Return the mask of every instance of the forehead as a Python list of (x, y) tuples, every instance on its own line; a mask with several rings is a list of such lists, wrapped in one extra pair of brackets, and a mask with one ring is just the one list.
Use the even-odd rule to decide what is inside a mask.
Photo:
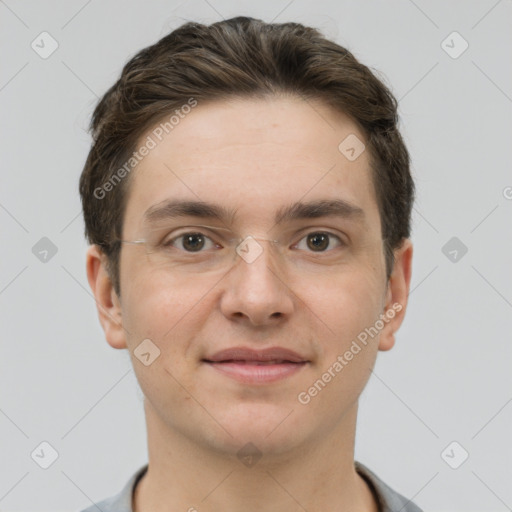
[(167, 134), (155, 136), (157, 123), (140, 138), (141, 145), (149, 137), (155, 141), (154, 148), (145, 156), (133, 171), (125, 218), (124, 226), (141, 226), (145, 215), (169, 199), (215, 203), (227, 210), (236, 211), (234, 222), (243, 216), (246, 220), (273, 223), (285, 209), (300, 201), (341, 200), (363, 211), (363, 220), (369, 229), (374, 225), (380, 228), (379, 217), (372, 184), (367, 151), (363, 151), (356, 159), (349, 159), (340, 149), (346, 146), (345, 140), (364, 143), (364, 135), (349, 117), (333, 110), (320, 101), (307, 100), (297, 97), (273, 97), (262, 99), (235, 99), (198, 104), (190, 113), (183, 115)]

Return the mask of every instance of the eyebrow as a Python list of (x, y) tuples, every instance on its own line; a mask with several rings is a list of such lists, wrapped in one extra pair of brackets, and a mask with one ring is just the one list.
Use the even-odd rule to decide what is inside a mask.
[[(278, 225), (295, 220), (325, 217), (337, 217), (360, 222), (364, 221), (365, 214), (363, 209), (343, 199), (323, 199), (306, 202), (296, 202), (281, 208), (275, 213), (274, 223)], [(232, 223), (239, 209), (230, 209), (218, 204), (200, 201), (189, 201), (168, 199), (147, 209), (144, 215), (144, 222), (155, 223), (159, 221), (183, 217), (195, 217), (205, 219), (212, 219)]]

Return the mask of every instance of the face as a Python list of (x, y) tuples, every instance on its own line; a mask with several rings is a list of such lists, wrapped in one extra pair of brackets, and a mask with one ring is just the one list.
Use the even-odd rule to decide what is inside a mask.
[[(294, 98), (231, 100), (197, 105), (138, 165), (132, 174), (123, 228), (123, 240), (153, 239), (151, 252), (145, 244), (123, 244), (120, 259), (121, 298), (112, 302), (109, 316), (101, 319), (111, 346), (130, 349), (134, 369), (146, 399), (147, 421), (156, 421), (197, 444), (233, 454), (250, 441), (263, 452), (283, 453), (306, 443), (314, 443), (343, 428), (347, 413), (353, 410), (372, 370), (378, 349), (389, 350), (405, 311), (411, 249), (399, 254), (391, 282), (386, 281), (380, 219), (366, 151), (351, 160), (338, 147), (350, 135), (364, 142), (364, 136), (350, 119), (320, 103)], [(215, 204), (231, 214), (220, 218), (187, 215), (148, 221), (147, 212), (163, 206), (166, 201), (198, 201)], [(232, 362), (248, 355), (229, 355), (211, 363), (220, 351), (240, 347), (261, 355), (265, 349), (278, 347), (294, 352), (298, 360), (274, 352), (266, 358), (285, 362)], [(150, 365), (143, 365), (133, 352), (148, 338), (161, 353)], [(321, 202), (337, 205), (314, 217), (308, 209), (296, 208), (278, 218), (291, 204)], [(244, 239), (249, 235), (257, 239), (243, 246), (255, 259), (241, 257), (228, 242), (232, 238)], [(344, 201), (355, 208), (351, 215), (338, 201)], [(158, 245), (172, 240), (172, 246), (158, 250)], [(123, 328), (108, 319), (118, 315)], [(200, 232), (200, 237), (187, 238), (187, 234)]]

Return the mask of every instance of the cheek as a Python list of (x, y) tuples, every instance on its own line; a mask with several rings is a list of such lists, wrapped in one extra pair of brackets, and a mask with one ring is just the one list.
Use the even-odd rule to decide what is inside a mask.
[[(167, 402), (161, 406), (176, 406), (180, 403), (189, 399), (189, 395), (177, 384), (176, 380), (189, 389), (192, 383), (189, 379), (190, 369), (187, 354), (199, 331), (200, 299), (207, 291), (204, 285), (190, 284), (186, 286), (181, 282), (160, 276), (141, 273), (137, 278), (131, 277), (131, 286), (123, 297), (123, 321), (128, 333), (128, 343), (133, 366), (141, 387), (145, 394), (151, 401), (160, 400)], [(146, 366), (137, 358), (137, 347), (147, 338), (156, 345), (158, 355), (151, 364)]]
[(190, 326), (191, 315), (198, 315), (201, 298), (207, 291), (204, 286), (190, 283), (184, 287), (183, 283), (179, 283), (175, 280), (166, 284), (163, 279), (155, 281), (150, 279), (145, 279), (143, 284), (133, 287), (134, 293), (128, 294), (123, 305), (123, 314), (125, 321), (125, 325), (131, 337), (143, 337), (153, 339), (169, 348), (174, 345), (173, 341), (177, 339), (176, 333), (183, 331), (186, 325), (188, 330), (186, 335), (193, 336), (193, 322)]
[(187, 320), (191, 313), (197, 314), (201, 299), (212, 286), (203, 279), (194, 279), (194, 276), (174, 276), (162, 269), (152, 269), (145, 261), (128, 254), (123, 261), (121, 268), (121, 280), (123, 315), (124, 324), (131, 337), (141, 337), (164, 341), (172, 336), (173, 332), (182, 329), (183, 320)]
[[(308, 307), (303, 309), (309, 314), (310, 310), (314, 312), (314, 324), (317, 328), (316, 334), (320, 355), (314, 378), (301, 390), (307, 393), (311, 392), (311, 407), (325, 418), (326, 423), (338, 421), (340, 416), (360, 395), (367, 383), (377, 358), (379, 336), (370, 330), (379, 317), (381, 301), (379, 299), (382, 292), (377, 279), (370, 272), (354, 271), (326, 280), (317, 280), (315, 286), (310, 288), (304, 300)], [(337, 403), (336, 407), (330, 406)]]
[(298, 295), (305, 306), (305, 311), (313, 315), (311, 319), (321, 330), (317, 335), (333, 339), (338, 342), (346, 341), (358, 335), (360, 331), (374, 323), (381, 311), (382, 297), (384, 290), (374, 271), (370, 268), (347, 267), (347, 269), (339, 273), (326, 276), (319, 275), (305, 283), (301, 286), (297, 285)]

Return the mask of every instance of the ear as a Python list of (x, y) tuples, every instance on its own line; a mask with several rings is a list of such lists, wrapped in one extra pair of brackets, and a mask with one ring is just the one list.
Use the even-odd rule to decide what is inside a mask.
[(91, 245), (88, 249), (86, 255), (86, 268), (88, 281), (95, 298), (100, 322), (104, 331), (108, 343), (114, 348), (118, 349), (127, 348), (126, 335), (122, 322), (122, 312), (120, 300), (115, 291), (106, 266), (107, 260), (106, 256), (98, 245)]
[(384, 351), (390, 350), (395, 345), (395, 333), (399, 328), (402, 323), (405, 316), (409, 292), (412, 269), (412, 263), (413, 247), (410, 239), (405, 239), (399, 249), (395, 250), (395, 262), (392, 273), (389, 279), (383, 314), (386, 315), (385, 326), (381, 332), (379, 342), (379, 350)]

